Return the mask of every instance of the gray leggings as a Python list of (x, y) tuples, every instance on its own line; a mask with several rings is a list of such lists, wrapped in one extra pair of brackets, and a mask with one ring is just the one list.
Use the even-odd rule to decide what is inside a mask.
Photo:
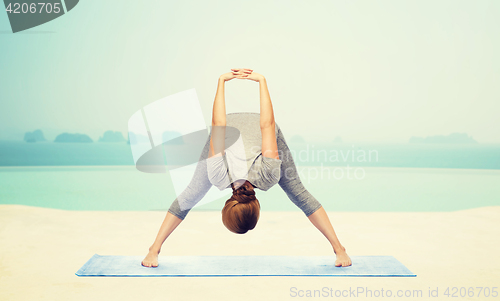
[[(299, 208), (303, 211), (306, 216), (309, 216), (322, 206), (317, 199), (309, 193), (300, 180), (293, 158), (280, 128), (277, 135), (277, 143), (279, 155), (282, 161), (281, 168), (281, 176), (278, 183), (285, 192), (291, 201)], [(207, 158), (210, 144), (210, 136), (209, 136), (197, 165), (194, 176), (188, 186), (174, 201), (171, 205), (168, 211), (179, 218), (183, 220), (192, 207), (198, 203), (202, 199), (212, 186), (208, 178), (206, 158)], [(182, 208), (189, 208), (182, 211), (179, 200), (183, 203)]]

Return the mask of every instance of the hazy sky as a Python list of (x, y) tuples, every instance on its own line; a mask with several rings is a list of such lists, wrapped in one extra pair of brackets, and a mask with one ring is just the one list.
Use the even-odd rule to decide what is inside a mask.
[[(307, 141), (330, 141), (339, 134), (345, 141), (407, 142), (410, 136), (445, 135), (455, 132), (465, 132), (481, 143), (500, 143), (500, 57), (500, 1), (234, 1), (134, 1), (114, 0), (98, 1), (82, 0), (71, 12), (51, 22), (23, 33), (11, 34), (6, 11), (0, 13), (0, 139), (21, 139), (25, 131), (42, 129), (51, 140), (62, 131), (86, 133), (96, 140), (105, 130), (117, 130), (126, 134), (129, 117), (144, 106), (158, 99), (187, 89), (196, 88), (207, 124), (211, 117), (211, 108), (219, 75), (234, 67), (248, 67), (266, 76), (278, 123), (287, 137), (300, 133)], [(258, 83), (234, 80), (226, 84), (227, 112), (258, 111)]]

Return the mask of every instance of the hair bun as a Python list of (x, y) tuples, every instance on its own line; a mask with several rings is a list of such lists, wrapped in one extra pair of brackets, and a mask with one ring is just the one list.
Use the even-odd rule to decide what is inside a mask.
[(256, 200), (255, 193), (254, 189), (253, 191), (253, 186), (247, 181), (237, 189), (235, 191), (233, 188), (233, 199), (237, 201), (239, 203), (247, 203)]

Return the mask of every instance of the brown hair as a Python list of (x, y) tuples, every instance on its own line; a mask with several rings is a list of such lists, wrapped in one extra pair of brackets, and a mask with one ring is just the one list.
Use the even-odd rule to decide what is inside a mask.
[(254, 229), (259, 218), (260, 210), (260, 205), (255, 195), (254, 188), (250, 182), (246, 181), (236, 190), (232, 184), (233, 194), (230, 199), (227, 200), (223, 209), (222, 210), (222, 220), (227, 229), (238, 234), (243, 234), (250, 230)]

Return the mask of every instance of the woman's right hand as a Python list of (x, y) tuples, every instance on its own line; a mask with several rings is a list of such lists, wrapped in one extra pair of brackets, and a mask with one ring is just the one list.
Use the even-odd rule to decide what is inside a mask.
[(238, 70), (222, 74), (219, 78), (225, 81), (228, 81), (235, 78), (245, 78), (253, 72), (253, 70), (251, 69), (244, 68), (240, 68), (231, 70)]
[(264, 76), (258, 73), (252, 71), (254, 70), (251, 69), (232, 69), (233, 73), (238, 73), (244, 72), (242, 76), (240, 77), (236, 77), (239, 78), (246, 79), (258, 82), (262, 81), (264, 78)]

